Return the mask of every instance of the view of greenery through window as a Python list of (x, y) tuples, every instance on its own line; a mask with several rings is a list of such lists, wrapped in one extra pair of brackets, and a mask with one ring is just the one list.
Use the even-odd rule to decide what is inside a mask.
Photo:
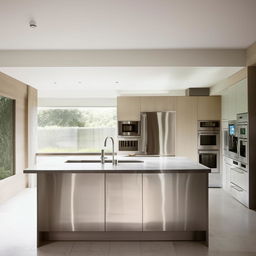
[(0, 179), (3, 179), (12, 175), (14, 175), (14, 128), (15, 124), (14, 119), (14, 112), (15, 114), (14, 107), (15, 105), (13, 100), (6, 97), (0, 96)]
[(41, 107), (38, 112), (38, 151), (50, 153), (51, 152), (99, 152), (103, 145), (104, 138), (107, 136), (116, 136), (116, 108), (110, 107), (88, 107), (76, 108), (72, 107), (54, 108), (49, 108)]

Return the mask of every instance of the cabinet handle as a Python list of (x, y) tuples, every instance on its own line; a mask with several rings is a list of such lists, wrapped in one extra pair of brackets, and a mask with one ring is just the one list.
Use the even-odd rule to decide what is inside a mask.
[(243, 189), (236, 187), (238, 186), (232, 185), (231, 184), (231, 188), (232, 188), (238, 191), (238, 192), (242, 192), (243, 190)]
[(244, 174), (245, 172), (237, 168), (229, 168), (232, 170), (238, 173)]

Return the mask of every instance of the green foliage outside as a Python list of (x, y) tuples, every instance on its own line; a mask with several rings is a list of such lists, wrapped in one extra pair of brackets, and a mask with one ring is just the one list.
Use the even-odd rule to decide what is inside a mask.
[(85, 127), (89, 128), (112, 127), (116, 127), (116, 109), (114, 108), (55, 108), (40, 108), (38, 115), (38, 123), (39, 127), (48, 127), (52, 126), (59, 127)]
[(14, 100), (4, 97), (0, 96), (0, 179), (3, 179), (10, 176), (14, 174)]
[[(53, 152), (58, 153), (63, 152), (67, 153), (70, 152), (84, 152), (89, 153), (100, 152), (104, 139), (102, 134), (109, 133), (105, 131), (112, 131), (116, 128), (117, 124), (116, 108), (108, 107), (98, 107), (78, 108), (65, 107), (61, 108), (39, 108), (38, 115), (38, 125), (40, 128), (38, 131), (38, 144), (39, 146), (38, 151), (42, 153), (49, 153)], [(73, 129), (88, 128), (88, 132), (79, 132), (76, 134), (85, 134), (83, 136), (73, 137), (70, 133), (70, 137), (63, 130), (70, 128), (70, 132)], [(59, 132), (57, 136), (52, 137), (56, 128)], [(71, 141), (78, 144), (72, 147), (66, 145), (74, 144)], [(108, 136), (113, 136), (111, 132)], [(89, 134), (89, 137), (84, 136)], [(109, 152), (109, 149), (105, 150)], [(83, 145), (80, 144), (87, 144)]]

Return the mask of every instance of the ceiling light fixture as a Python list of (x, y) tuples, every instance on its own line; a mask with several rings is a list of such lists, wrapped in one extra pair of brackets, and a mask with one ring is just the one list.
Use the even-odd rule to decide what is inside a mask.
[(37, 27), (37, 25), (35, 21), (36, 20), (30, 20), (29, 25), (31, 29), (32, 27), (32, 29)]

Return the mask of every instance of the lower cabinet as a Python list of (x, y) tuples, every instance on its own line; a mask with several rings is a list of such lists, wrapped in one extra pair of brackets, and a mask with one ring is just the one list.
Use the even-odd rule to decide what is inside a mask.
[(51, 173), (47, 174), (38, 174), (38, 227), (39, 231), (104, 231), (105, 223), (104, 192), (105, 194), (104, 183), (104, 174), (87, 174), (65, 173)]
[(174, 173), (170, 174), (143, 174), (143, 231), (199, 231), (208, 229), (208, 174), (198, 173), (199, 174), (191, 173), (193, 174), (185, 173)]
[(116, 173), (112, 174), (106, 174), (106, 231), (142, 231), (142, 174), (135, 174)]
[(232, 167), (229, 163), (228, 165), (228, 161), (226, 157), (224, 155), (223, 160), (223, 176), (224, 174), (223, 181), (223, 187), (226, 191), (230, 192), (230, 168)]

